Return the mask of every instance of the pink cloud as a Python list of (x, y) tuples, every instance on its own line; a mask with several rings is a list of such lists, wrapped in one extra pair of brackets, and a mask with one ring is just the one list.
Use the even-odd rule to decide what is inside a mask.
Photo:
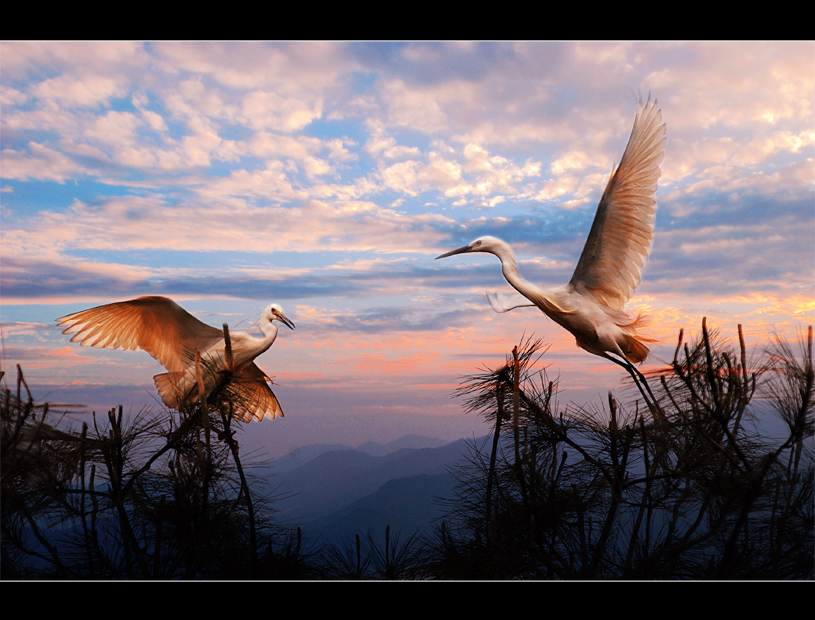
[(54, 350), (46, 352), (45, 355), (53, 357), (58, 357), (74, 359), (77, 360), (84, 358), (78, 354), (75, 348), (73, 348), (70, 346), (66, 346), (59, 349)]

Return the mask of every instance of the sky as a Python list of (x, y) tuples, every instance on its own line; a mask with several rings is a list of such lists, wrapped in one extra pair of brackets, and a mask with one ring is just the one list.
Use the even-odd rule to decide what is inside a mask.
[(497, 315), (489, 307), (484, 291), (510, 292), (495, 256), (480, 254), (433, 259), (486, 233), (512, 244), (525, 277), (541, 286), (565, 284), (570, 278), (609, 175), (627, 143), (638, 99), (657, 98), (667, 127), (667, 145), (657, 197), (656, 236), (644, 276), (627, 310), (650, 316), (648, 335), (658, 339), (642, 369), (657, 368), (671, 360), (679, 331), (698, 336), (703, 317), (727, 339), (742, 325), (748, 346), (762, 348), (774, 334), (792, 338), (815, 319), (815, 42), (603, 41), (388, 42), (2, 41), (0, 45), (0, 277), (3, 383), (15, 387), (18, 363), (38, 402), (82, 404), (81, 411), (161, 409), (151, 380), (162, 368), (148, 354), (79, 347), (59, 332), (54, 318), (96, 305), (148, 295), (170, 296), (203, 322), (251, 331), (262, 307), (277, 301), (294, 323), (257, 362), (273, 379), (286, 417), (242, 426), (238, 440), (273, 457), (310, 443), (387, 442), (411, 433), (453, 440), (490, 430), (453, 394), (463, 377), (500, 366), (515, 345), (530, 335), (550, 345), (540, 364), (559, 381), (561, 404), (603, 404), (609, 389), (624, 401), (636, 396), (623, 369), (577, 348), (573, 337), (532, 307)]

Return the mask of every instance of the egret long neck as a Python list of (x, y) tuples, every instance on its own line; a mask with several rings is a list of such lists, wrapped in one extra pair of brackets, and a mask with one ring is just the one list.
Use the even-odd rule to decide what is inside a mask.
[(557, 299), (553, 291), (543, 289), (525, 279), (520, 273), (517, 261), (513, 251), (508, 245), (504, 245), (496, 254), (501, 262), (503, 274), (508, 283), (522, 295), (537, 305), (548, 314), (568, 312)]
[(271, 321), (259, 323), (259, 328), (263, 335), (261, 338), (256, 338), (245, 332), (238, 332), (233, 339), (233, 348), (236, 364), (242, 364), (248, 361), (252, 361), (271, 347), (275, 340), (279, 329)]
[(271, 321), (259, 324), (260, 329), (264, 336), (262, 340), (264, 347), (264, 351), (270, 347), (274, 342), (278, 334), (278, 327)]
[(532, 301), (542, 293), (541, 289), (524, 278), (520, 273), (518, 263), (513, 251), (508, 245), (503, 244), (495, 253), (501, 262), (503, 275), (510, 285), (523, 295)]

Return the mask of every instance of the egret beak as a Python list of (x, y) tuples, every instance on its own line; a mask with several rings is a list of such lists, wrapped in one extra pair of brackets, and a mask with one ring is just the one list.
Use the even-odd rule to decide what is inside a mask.
[(295, 325), (283, 314), (277, 311), (273, 311), (276, 317), (285, 325), (291, 329), (295, 329)]
[(458, 254), (469, 252), (473, 249), (471, 245), (468, 245), (448, 252), (438, 256), (435, 258), (438, 259), (443, 258)]

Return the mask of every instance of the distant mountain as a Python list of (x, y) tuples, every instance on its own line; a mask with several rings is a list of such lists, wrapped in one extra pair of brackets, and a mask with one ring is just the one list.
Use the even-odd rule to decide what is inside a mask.
[(364, 452), (373, 456), (382, 456), (407, 448), (413, 449), (430, 448), (437, 448), (448, 444), (449, 442), (440, 439), (411, 434), (394, 441), (384, 444), (369, 441), (357, 446), (357, 450)]
[(271, 471), (280, 472), (290, 470), (305, 464), (326, 452), (342, 450), (355, 450), (374, 456), (383, 456), (405, 448), (417, 449), (441, 447), (450, 442), (439, 439), (411, 434), (394, 441), (385, 444), (369, 441), (355, 447), (342, 444), (313, 444), (294, 449), (284, 456), (274, 460), (270, 465)]
[(339, 546), (344, 540), (351, 540), (356, 533), (365, 541), (369, 534), (379, 546), (383, 545), (385, 528), (390, 525), (391, 539), (399, 535), (399, 540), (404, 542), (412, 535), (430, 532), (435, 521), (443, 516), (444, 507), (437, 502), (439, 498), (451, 498), (455, 481), (451, 474), (421, 474), (417, 476), (389, 480), (372, 494), (355, 501), (336, 512), (303, 525), (302, 529), (308, 537), (321, 544), (332, 543)]
[(280, 521), (299, 524), (312, 523), (323, 517), (336, 513), (358, 500), (372, 494), (389, 481), (424, 475), (447, 475), (448, 468), (459, 462), (469, 451), (469, 442), (464, 439), (438, 447), (414, 449), (405, 448), (378, 457), (358, 450), (342, 449), (324, 452), (305, 464), (283, 471), (272, 468), (272, 475), (257, 482), (259, 491), (274, 491), (274, 495), (282, 498), (274, 504)]
[(339, 444), (311, 444), (293, 450), (282, 457), (276, 458), (270, 463), (269, 467), (272, 471), (277, 472), (287, 471), (303, 465), (316, 458), (326, 452), (342, 450), (349, 450), (354, 449), (350, 446)]

